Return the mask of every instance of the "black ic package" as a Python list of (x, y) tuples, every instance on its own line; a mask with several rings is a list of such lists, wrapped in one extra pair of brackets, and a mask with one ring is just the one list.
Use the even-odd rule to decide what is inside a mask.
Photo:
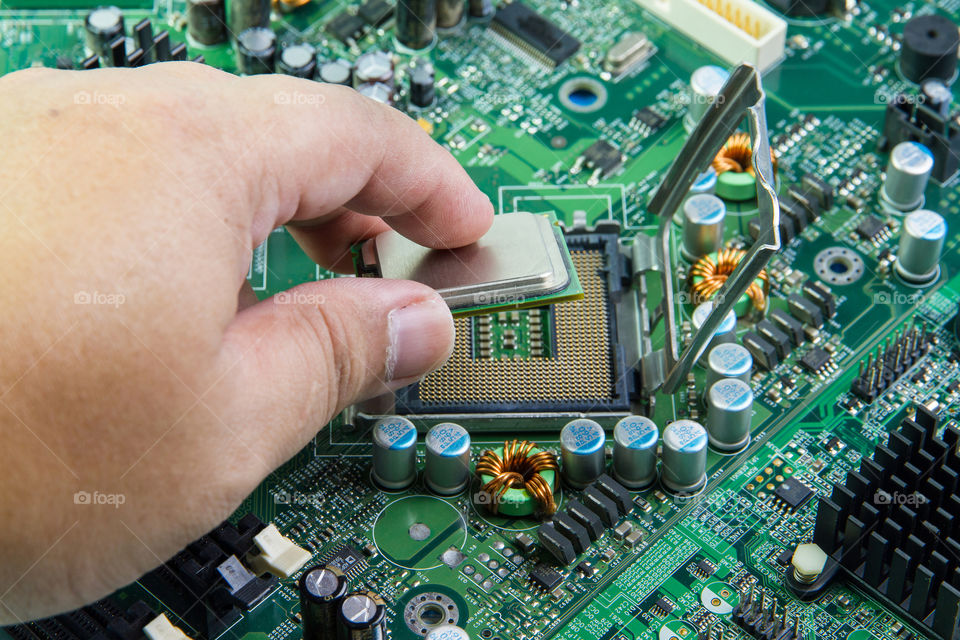
[(646, 126), (651, 132), (660, 129), (667, 121), (667, 119), (649, 107), (645, 107), (637, 111), (634, 116), (636, 120)]
[(623, 164), (623, 156), (618, 148), (603, 140), (599, 140), (591, 145), (583, 152), (582, 156), (588, 168), (600, 170), (602, 176), (607, 176), (618, 168)]
[(347, 13), (342, 13), (330, 21), (326, 26), (326, 30), (332, 35), (343, 42), (350, 40), (355, 40), (361, 36), (366, 24), (364, 20), (358, 16)]
[(863, 218), (856, 228), (856, 233), (862, 238), (868, 240), (872, 240), (878, 237), (886, 228), (885, 222), (878, 217), (871, 214)]
[(670, 613), (675, 609), (675, 605), (668, 599), (664, 597), (660, 597), (656, 602), (655, 609), (658, 609), (661, 615), (666, 615)]
[(578, 51), (581, 45), (579, 40), (532, 9), (519, 2), (513, 2), (498, 9), (493, 19), (493, 26), (495, 30), (548, 65), (556, 66), (564, 62)]
[(544, 564), (537, 564), (530, 572), (530, 578), (533, 583), (544, 590), (550, 591), (557, 587), (563, 580), (563, 575), (552, 567)]
[(812, 373), (819, 373), (831, 360), (830, 354), (824, 350), (818, 347), (814, 347), (803, 356), (799, 361), (800, 365)]
[(354, 548), (348, 545), (343, 545), (337, 549), (329, 556), (325, 559), (324, 564), (337, 568), (347, 577), (354, 577), (366, 566), (366, 562), (360, 552)]
[(791, 508), (794, 509), (802, 505), (814, 495), (814, 490), (793, 477), (789, 477), (775, 489), (774, 493), (777, 498)]
[(392, 16), (394, 9), (386, 0), (369, 0), (361, 6), (358, 11), (358, 16), (367, 23), (373, 26), (378, 27), (384, 23)]

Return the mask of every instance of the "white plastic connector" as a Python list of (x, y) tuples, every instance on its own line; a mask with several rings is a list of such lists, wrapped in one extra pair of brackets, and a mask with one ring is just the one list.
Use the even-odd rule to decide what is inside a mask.
[(282, 578), (289, 578), (303, 567), (313, 555), (308, 551), (298, 546), (282, 535), (274, 524), (269, 524), (252, 539), (261, 553), (248, 555), (248, 564), (259, 574), (268, 572)]
[(191, 640), (181, 629), (173, 625), (164, 614), (161, 614), (143, 627), (143, 633), (148, 640)]
[(640, 5), (695, 41), (731, 64), (750, 63), (762, 73), (780, 61), (784, 57), (787, 24), (782, 18), (752, 0), (636, 0)]

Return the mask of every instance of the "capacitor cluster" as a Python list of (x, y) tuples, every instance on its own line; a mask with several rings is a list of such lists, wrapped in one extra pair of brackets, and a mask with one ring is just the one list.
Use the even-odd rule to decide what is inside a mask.
[[(754, 395), (747, 381), (752, 365), (750, 353), (738, 343), (722, 342), (712, 349), (708, 357), (707, 427), (694, 420), (678, 420), (667, 424), (662, 433), (652, 419), (642, 416), (628, 416), (618, 421), (613, 430), (612, 462), (608, 465), (606, 431), (597, 421), (585, 418), (571, 420), (560, 431), (560, 476), (565, 485), (576, 490), (584, 489), (609, 470), (617, 481), (632, 490), (651, 488), (659, 476), (664, 489), (677, 494), (695, 493), (705, 486), (708, 445), (721, 452), (741, 451), (749, 442)], [(441, 496), (457, 495), (467, 488), (473, 477), (470, 434), (462, 426), (454, 423), (440, 423), (426, 433), (423, 481), (428, 491)], [(410, 488), (418, 478), (417, 429), (411, 421), (401, 416), (388, 416), (377, 421), (373, 428), (372, 479), (377, 486), (388, 491), (402, 491)], [(542, 515), (550, 515), (552, 501), (536, 496)], [(532, 508), (503, 511), (507, 515), (530, 515)], [(557, 467), (551, 464), (540, 467), (531, 466), (531, 472), (551, 471)], [(498, 512), (490, 497), (477, 500)], [(492, 474), (484, 465), (478, 465), (476, 473)], [(535, 456), (553, 456), (535, 449), (529, 452)], [(553, 475), (542, 484), (554, 489)], [(531, 443), (505, 443), (505, 448), (527, 445)], [(524, 484), (518, 477), (518, 483), (506, 485), (523, 488)], [(498, 490), (497, 499), (507, 489)], [(498, 457), (488, 451), (484, 456)]]
[(300, 608), (304, 640), (382, 640), (386, 638), (386, 605), (382, 598), (374, 592), (360, 590), (350, 592), (346, 576), (334, 566), (317, 566), (305, 571), (299, 582)]

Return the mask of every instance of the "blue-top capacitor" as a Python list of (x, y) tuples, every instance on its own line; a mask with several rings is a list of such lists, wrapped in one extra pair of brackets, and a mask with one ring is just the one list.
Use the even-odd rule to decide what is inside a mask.
[(620, 420), (614, 427), (613, 475), (623, 485), (632, 489), (639, 489), (651, 485), (656, 477), (657, 446), (659, 439), (659, 431), (656, 425), (651, 419), (641, 416), (629, 416)]
[(740, 451), (750, 443), (750, 431), (754, 397), (750, 385), (743, 381), (735, 378), (725, 378), (717, 381), (708, 388), (707, 399), (707, 420), (706, 425), (710, 443), (715, 449), (726, 452)]
[(383, 488), (394, 490), (401, 490), (410, 486), (416, 478), (416, 453), (417, 431), (412, 421), (400, 416), (390, 416), (377, 421), (373, 428), (373, 452), (372, 456), (374, 481)]
[(605, 470), (605, 434), (602, 427), (595, 421), (587, 419), (576, 419), (566, 424), (562, 429), (560, 439), (561, 443), (562, 475), (566, 482), (574, 488), (583, 488), (595, 481)]
[(708, 193), (703, 193), (689, 196), (682, 205), (683, 215), (683, 239), (681, 250), (686, 259), (694, 260), (719, 249), (722, 244), (726, 211), (726, 206), (723, 200), (715, 195)]
[(736, 378), (748, 384), (751, 375), (753, 364), (752, 356), (749, 351), (739, 343), (724, 343), (711, 348), (707, 355), (707, 361), (706, 388), (709, 389), (713, 383), (722, 378)]
[(692, 420), (682, 419), (671, 423), (664, 429), (663, 440), (661, 478), (663, 485), (669, 490), (676, 493), (694, 493), (706, 484), (706, 469), (708, 438), (707, 430), (699, 423)]
[[(708, 355), (715, 346), (724, 343), (731, 343), (736, 341), (736, 326), (737, 322), (736, 313), (731, 309), (717, 327), (711, 340), (698, 361), (702, 365), (706, 365)], [(696, 306), (692, 314), (691, 320), (695, 333), (700, 331), (714, 307), (714, 302), (710, 299)]]
[(454, 423), (441, 423), (430, 429), (426, 436), (426, 455), (425, 480), (428, 487), (434, 492), (440, 495), (453, 495), (461, 492), (466, 486), (470, 477), (470, 436), (462, 426)]

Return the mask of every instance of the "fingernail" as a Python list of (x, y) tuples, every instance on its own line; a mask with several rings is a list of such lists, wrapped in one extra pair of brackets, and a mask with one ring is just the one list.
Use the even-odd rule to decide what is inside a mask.
[(386, 378), (389, 382), (419, 377), (439, 367), (446, 361), (453, 349), (455, 331), (452, 316), (446, 304), (438, 297), (395, 309), (388, 314), (388, 328), (390, 340), (387, 356)]

